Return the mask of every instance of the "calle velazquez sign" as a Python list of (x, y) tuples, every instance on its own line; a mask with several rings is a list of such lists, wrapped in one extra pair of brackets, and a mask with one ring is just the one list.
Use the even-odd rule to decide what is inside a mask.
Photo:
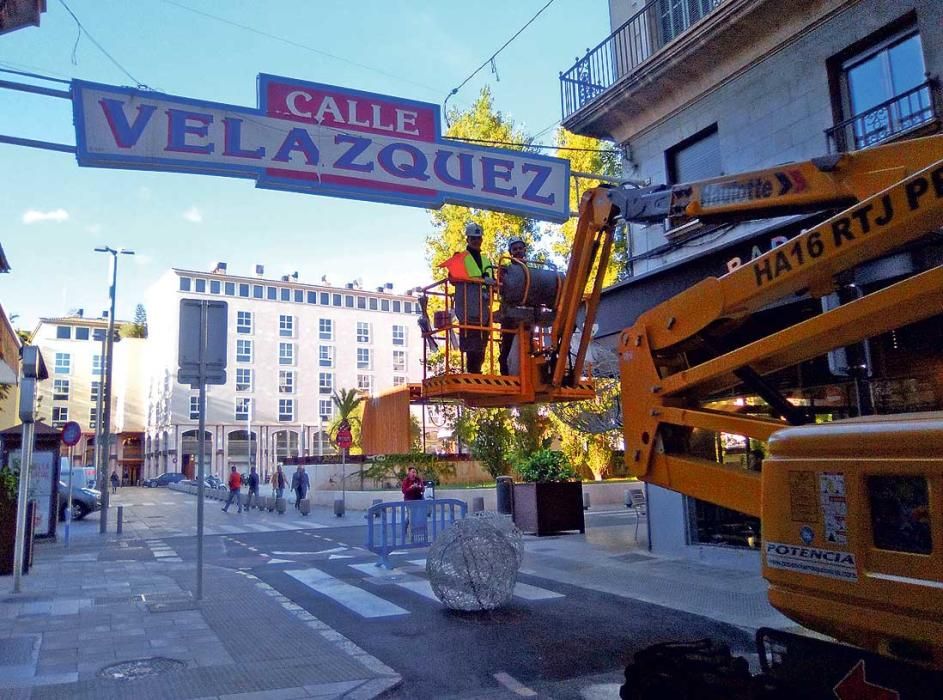
[(568, 193), (569, 161), (517, 151), (477, 146), (441, 137), (438, 105), (268, 75), (258, 76), (259, 109), (194, 100), (153, 92), (73, 80), (73, 100), (78, 162), (83, 166), (169, 171), (252, 178), (258, 187), (434, 208), (448, 202), (561, 222), (569, 215)]

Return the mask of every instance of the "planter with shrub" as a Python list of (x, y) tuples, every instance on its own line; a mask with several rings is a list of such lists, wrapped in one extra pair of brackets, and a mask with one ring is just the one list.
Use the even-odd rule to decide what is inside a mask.
[(523, 532), (540, 536), (571, 530), (585, 531), (582, 495), (582, 482), (576, 479), (576, 474), (563, 454), (546, 449), (540, 449), (521, 459), (515, 467), (523, 482), (514, 484), (513, 495), (513, 521)]

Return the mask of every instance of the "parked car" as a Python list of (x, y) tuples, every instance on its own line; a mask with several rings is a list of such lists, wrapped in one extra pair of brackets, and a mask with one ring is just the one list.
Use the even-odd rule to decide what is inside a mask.
[(165, 472), (154, 478), (143, 481), (145, 487), (162, 487), (167, 486), (172, 483), (176, 483), (184, 480), (185, 476), (182, 472)]
[[(80, 520), (90, 513), (101, 509), (101, 491), (73, 484), (72, 491), (72, 520)], [(65, 519), (68, 506), (68, 498), (69, 488), (65, 482), (60, 480), (58, 494), (59, 505), (58, 509), (60, 521)]]

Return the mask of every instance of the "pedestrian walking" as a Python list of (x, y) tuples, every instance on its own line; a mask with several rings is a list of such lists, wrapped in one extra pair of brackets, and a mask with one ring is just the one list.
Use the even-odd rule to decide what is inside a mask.
[(226, 503), (222, 509), (223, 512), (227, 512), (234, 499), (237, 504), (239, 513), (242, 513), (241, 490), (241, 477), (237, 470), (236, 466), (232, 465), (228, 481), (229, 493)]
[(299, 465), (292, 477), (292, 489), (297, 497), (294, 506), (296, 509), (300, 509), (300, 501), (305, 498), (310, 486), (310, 480), (303, 466)]
[(283, 498), (286, 486), (287, 486), (287, 479), (282, 469), (281, 464), (273, 474), (271, 479), (271, 483), (273, 491), (273, 497), (279, 498)]
[(259, 485), (260, 481), (255, 466), (251, 467), (248, 479), (248, 493), (246, 506), (247, 511), (255, 499), (256, 504), (258, 504), (259, 494)]
[(110, 482), (112, 487), (112, 494), (116, 494), (119, 483), (119, 478), (116, 472), (117, 471), (113, 471), (110, 478)]

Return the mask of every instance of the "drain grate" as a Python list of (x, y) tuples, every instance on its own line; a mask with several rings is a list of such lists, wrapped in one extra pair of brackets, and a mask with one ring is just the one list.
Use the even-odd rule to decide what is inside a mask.
[(104, 667), (97, 672), (97, 677), (120, 681), (131, 680), (164, 674), (185, 668), (187, 664), (178, 660), (161, 657), (154, 657), (150, 658), (121, 662)]

